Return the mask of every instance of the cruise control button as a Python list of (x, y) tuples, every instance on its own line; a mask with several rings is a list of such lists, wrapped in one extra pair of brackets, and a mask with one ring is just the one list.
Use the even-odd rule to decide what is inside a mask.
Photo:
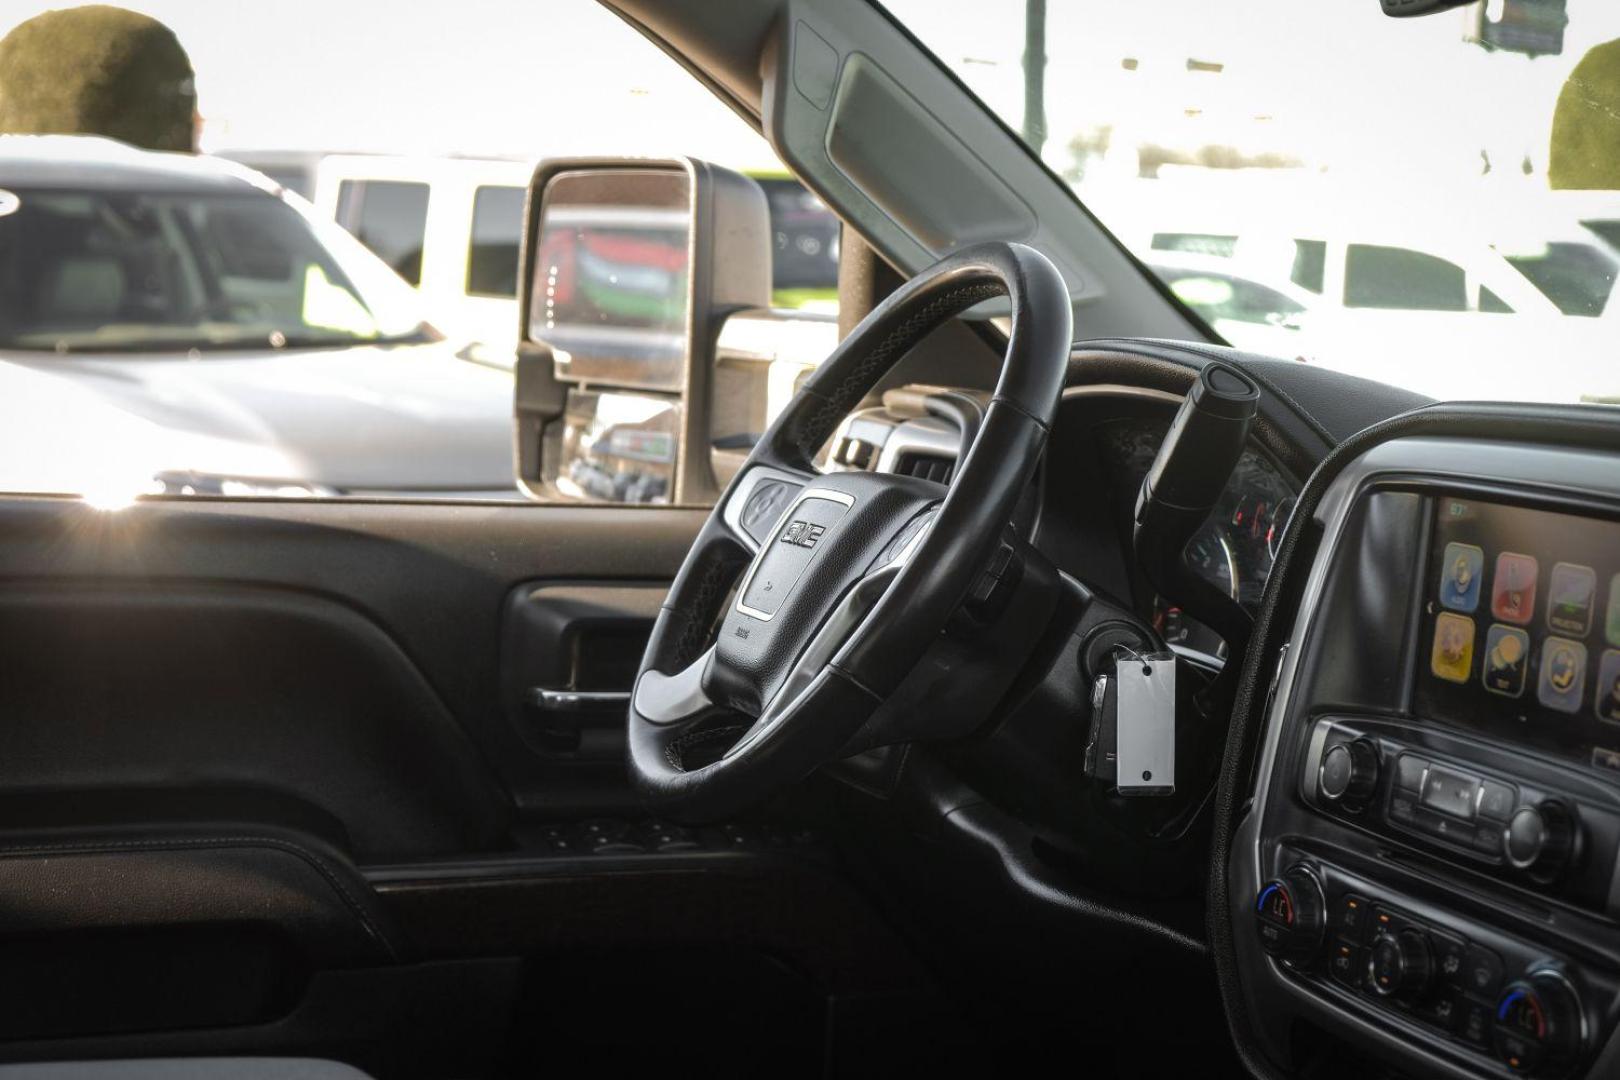
[(1480, 816), (1504, 823), (1510, 819), (1517, 804), (1517, 794), (1513, 787), (1485, 779), (1480, 785), (1478, 808)]
[(1479, 795), (1479, 783), (1472, 778), (1437, 768), (1430, 768), (1424, 781), (1420, 801), (1422, 806), (1464, 821), (1472, 821), (1475, 817), (1477, 799)]
[(1417, 794), (1421, 789), (1424, 773), (1428, 766), (1428, 762), (1411, 754), (1403, 754), (1397, 759), (1395, 771), (1395, 785), (1397, 789)]

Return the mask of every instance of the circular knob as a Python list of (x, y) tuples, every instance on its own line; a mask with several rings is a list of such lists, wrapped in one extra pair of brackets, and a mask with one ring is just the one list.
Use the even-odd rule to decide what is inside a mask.
[(1433, 972), (1432, 954), (1427, 937), (1420, 931), (1408, 929), (1395, 933), (1383, 932), (1378, 935), (1369, 951), (1368, 976), (1371, 989), (1380, 996), (1418, 997), (1429, 985)]
[(1498, 1002), (1494, 1016), (1493, 1041), (1498, 1056), (1511, 1068), (1520, 1072), (1549, 1074), (1571, 1064), (1584, 1049), (1586, 1038), (1584, 1011), (1578, 994), (1565, 975), (1551, 969), (1541, 969), (1507, 986)]
[(1257, 925), (1263, 947), (1274, 956), (1293, 963), (1305, 963), (1318, 951), (1325, 933), (1325, 901), (1315, 875), (1303, 865), (1295, 865), (1280, 878), (1266, 883), (1259, 892), (1256, 903)]
[(1364, 737), (1330, 746), (1324, 754), (1319, 770), (1318, 789), (1324, 799), (1356, 809), (1365, 805), (1374, 792), (1378, 779), (1379, 765), (1377, 748), (1371, 740)]
[(1522, 807), (1515, 812), (1504, 832), (1504, 846), (1508, 861), (1514, 868), (1528, 872), (1536, 880), (1549, 881), (1557, 877), (1576, 855), (1580, 839), (1578, 822), (1571, 811), (1559, 802), (1547, 800), (1534, 807)]

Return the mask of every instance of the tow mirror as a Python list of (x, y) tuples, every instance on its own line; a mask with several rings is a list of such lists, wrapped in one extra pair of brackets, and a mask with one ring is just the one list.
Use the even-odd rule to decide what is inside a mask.
[(516, 463), (520, 488), (533, 499), (694, 505), (713, 501), (720, 489), (709, 453), (715, 406), (715, 348), (720, 326), (731, 312), (769, 307), (771, 283), (771, 229), (766, 199), (758, 184), (738, 173), (694, 159), (573, 158), (542, 161), (531, 180), (525, 217), (519, 296), (520, 337), (515, 382)]

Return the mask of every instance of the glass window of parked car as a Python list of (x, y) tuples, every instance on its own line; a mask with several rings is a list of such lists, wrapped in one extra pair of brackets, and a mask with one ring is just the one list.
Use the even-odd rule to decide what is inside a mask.
[(485, 185), (478, 187), (474, 195), (472, 228), (468, 254), (467, 293), (476, 296), (516, 298), (519, 250), (526, 190), (518, 187)]
[(338, 194), (337, 220), (368, 248), (377, 253), (410, 285), (420, 285), (430, 189), (425, 183), (395, 181), (343, 181)]

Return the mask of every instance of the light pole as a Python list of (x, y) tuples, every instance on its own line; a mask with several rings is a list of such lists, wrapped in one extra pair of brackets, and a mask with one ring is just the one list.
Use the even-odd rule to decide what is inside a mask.
[(1041, 155), (1047, 135), (1047, 128), (1044, 104), (1044, 77), (1047, 59), (1045, 50), (1046, 0), (1026, 0), (1025, 48), (1023, 58), (1025, 93), (1022, 136), (1037, 156)]

